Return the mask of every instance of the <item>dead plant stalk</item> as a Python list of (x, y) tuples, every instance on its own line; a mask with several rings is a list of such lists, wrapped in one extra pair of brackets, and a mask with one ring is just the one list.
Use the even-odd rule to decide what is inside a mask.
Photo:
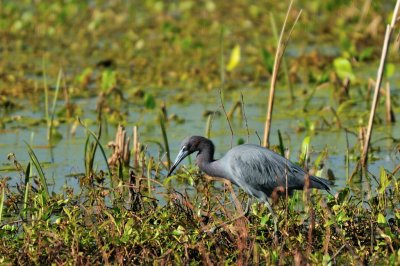
[(268, 107), (265, 125), (264, 129), (263, 146), (268, 148), (269, 144), (270, 127), (271, 125), (272, 115), (274, 99), (276, 83), (278, 74), (278, 71), (282, 61), (283, 55), (285, 51), (295, 25), (296, 25), (301, 14), (302, 9), (298, 14), (285, 42), (283, 42), (283, 36), (285, 31), (288, 18), (292, 8), (293, 0), (291, 0), (286, 15), (280, 34), (278, 42), (277, 50), (276, 51), (274, 64), (273, 71), (271, 79), (270, 91), (269, 96)]
[(394, 9), (392, 20), (390, 25), (388, 24), (386, 28), (385, 37), (381, 57), (379, 68), (377, 74), (377, 79), (375, 85), (373, 102), (372, 103), (369, 120), (366, 137), (363, 148), (361, 161), (363, 166), (365, 166), (367, 162), (367, 157), (373, 126), (373, 122), (379, 98), (379, 91), (381, 86), (386, 59), (389, 45), (392, 33), (393, 33), (400, 5), (400, 0), (396, 0), (396, 5)]

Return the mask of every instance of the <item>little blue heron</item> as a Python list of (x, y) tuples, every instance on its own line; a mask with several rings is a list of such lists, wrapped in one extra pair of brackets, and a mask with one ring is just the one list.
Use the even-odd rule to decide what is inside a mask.
[(168, 174), (169, 177), (181, 161), (190, 154), (198, 151), (196, 163), (201, 170), (210, 176), (227, 179), (241, 188), (249, 195), (257, 198), (266, 204), (274, 219), (274, 230), (277, 231), (277, 219), (268, 201), (274, 191), (287, 189), (289, 195), (295, 190), (302, 190), (304, 187), (322, 189), (329, 191), (330, 182), (319, 177), (308, 175), (302, 168), (276, 153), (266, 148), (257, 145), (249, 144), (240, 145), (232, 148), (219, 160), (214, 160), (214, 145), (211, 140), (201, 136), (192, 136), (187, 138), (182, 142), (180, 151)]

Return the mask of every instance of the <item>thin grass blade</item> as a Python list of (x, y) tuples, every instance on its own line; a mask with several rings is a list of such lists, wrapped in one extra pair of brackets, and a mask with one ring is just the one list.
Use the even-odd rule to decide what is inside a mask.
[(42, 168), (33, 150), (29, 144), (25, 142), (26, 145), (28, 149), (28, 153), (33, 164), (34, 165), (37, 172), (38, 173), (41, 186), (44, 192), (46, 197), (49, 196), (48, 186), (47, 185), (45, 176)]

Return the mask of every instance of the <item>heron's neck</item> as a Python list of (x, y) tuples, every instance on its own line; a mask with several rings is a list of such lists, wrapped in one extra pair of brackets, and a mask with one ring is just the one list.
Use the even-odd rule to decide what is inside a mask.
[(199, 152), (196, 159), (197, 164), (201, 170), (207, 174), (207, 175), (215, 177), (227, 178), (225, 173), (220, 165), (219, 160), (214, 160), (213, 156), (214, 151), (210, 149), (209, 151), (208, 148), (206, 148)]

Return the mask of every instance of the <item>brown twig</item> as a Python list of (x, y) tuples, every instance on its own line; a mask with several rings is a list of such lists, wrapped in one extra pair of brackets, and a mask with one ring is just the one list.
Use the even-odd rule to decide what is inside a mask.
[(233, 145), (233, 137), (234, 135), (232, 127), (230, 122), (229, 117), (227, 113), (223, 102), (222, 95), (222, 90), (220, 89), (219, 91), (221, 107), (222, 108), (225, 115), (230, 129), (231, 135), (231, 148)]
[(243, 93), (241, 93), (241, 99), (242, 109), (243, 117), (244, 119), (247, 132), (247, 144), (249, 141), (250, 134), (249, 131), (248, 123), (245, 111), (245, 107)]

